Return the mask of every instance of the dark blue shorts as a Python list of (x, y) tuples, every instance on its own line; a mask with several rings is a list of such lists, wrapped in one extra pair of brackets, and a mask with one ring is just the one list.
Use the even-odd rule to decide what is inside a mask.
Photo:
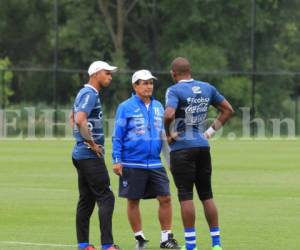
[(165, 168), (149, 169), (131, 168), (123, 167), (123, 174), (119, 180), (119, 196), (122, 197), (134, 200), (139, 199), (148, 199), (155, 198), (158, 196), (166, 196), (170, 195), (169, 180)]

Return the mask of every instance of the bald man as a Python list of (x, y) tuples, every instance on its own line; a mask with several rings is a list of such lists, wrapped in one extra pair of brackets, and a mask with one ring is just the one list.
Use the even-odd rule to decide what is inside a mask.
[[(203, 206), (206, 219), (210, 229), (213, 250), (222, 250), (220, 239), (220, 234), (217, 209), (213, 199), (213, 194), (211, 184), (211, 175), (212, 169), (211, 162), (210, 149), (208, 141), (220, 127), (226, 123), (233, 113), (233, 109), (227, 100), (219, 93), (215, 87), (208, 83), (192, 79), (191, 68), (188, 59), (179, 57), (174, 59), (171, 65), (171, 76), (176, 83), (167, 89), (166, 96), (166, 108), (164, 118), (165, 128), (168, 142), (171, 150), (170, 154), (171, 170), (178, 193), (178, 197), (181, 207), (181, 214), (185, 232), (185, 250), (193, 250), (197, 249), (196, 243), (195, 220), (195, 209), (193, 201), (193, 187), (195, 186), (200, 200)], [(210, 127), (206, 129), (208, 109), (211, 104), (218, 109), (219, 114)]]

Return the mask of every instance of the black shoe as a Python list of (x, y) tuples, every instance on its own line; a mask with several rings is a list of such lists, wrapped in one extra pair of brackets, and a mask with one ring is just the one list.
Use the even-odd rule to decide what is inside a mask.
[(180, 249), (180, 247), (176, 239), (173, 238), (173, 234), (171, 232), (168, 236), (168, 240), (167, 240), (163, 242), (161, 242), (160, 247), (160, 248), (165, 249)]
[(135, 236), (136, 242), (136, 248), (134, 249), (139, 250), (141, 250), (146, 249), (147, 243), (150, 241), (145, 239), (140, 235), (137, 236)]

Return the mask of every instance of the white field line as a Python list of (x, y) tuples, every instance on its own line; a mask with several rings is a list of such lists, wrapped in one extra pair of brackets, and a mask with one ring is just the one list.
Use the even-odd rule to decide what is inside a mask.
[(40, 246), (57, 247), (70, 247), (74, 248), (77, 246), (75, 245), (59, 244), (43, 243), (26, 242), (12, 241), (0, 241), (0, 244), (13, 245), (21, 245), (36, 246)]

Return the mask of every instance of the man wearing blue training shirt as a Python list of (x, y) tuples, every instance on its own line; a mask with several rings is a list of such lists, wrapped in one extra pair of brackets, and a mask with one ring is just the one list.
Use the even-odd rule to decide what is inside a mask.
[[(167, 89), (166, 96), (166, 107), (164, 119), (166, 134), (171, 150), (170, 156), (171, 166), (171, 170), (178, 193), (178, 197), (180, 202), (182, 219), (185, 231), (185, 239), (186, 243), (184, 249), (189, 250), (193, 250), (197, 249), (196, 244), (195, 221), (195, 209), (193, 201), (193, 187), (195, 186), (199, 197), (203, 206), (206, 219), (210, 229), (213, 250), (222, 250), (220, 240), (220, 234), (217, 209), (213, 199), (211, 183), (211, 173), (212, 169), (209, 144), (208, 139), (231, 117), (233, 110), (231, 106), (225, 98), (210, 84), (192, 79), (190, 65), (186, 58), (179, 57), (174, 59), (171, 65), (171, 76), (176, 83)], [(208, 109), (211, 104), (219, 110), (219, 115), (207, 130), (204, 129), (207, 118)]]
[(102, 108), (98, 94), (99, 90), (108, 86), (111, 82), (112, 78), (112, 74), (117, 68), (102, 61), (95, 61), (90, 66), (88, 70), (89, 77), (89, 82), (80, 90), (76, 97), (73, 108), (73, 117), (74, 123), (73, 132), (76, 142), (73, 150), (72, 157), (73, 163), (76, 168), (78, 175), (78, 186), (80, 197), (77, 205), (76, 222), (76, 226), (78, 245), (78, 250), (95, 250), (96, 248), (89, 243), (89, 222), (94, 208), (96, 202), (98, 206), (98, 214), (100, 223), (101, 241), (101, 248), (104, 250), (116, 250), (120, 248), (113, 244), (112, 227), (112, 217), (115, 199), (110, 187), (110, 181), (107, 169), (104, 160), (104, 145), (103, 122), (103, 117)]
[(147, 241), (142, 230), (141, 217), (139, 207), (139, 203), (140, 199), (158, 198), (159, 204), (159, 219), (161, 227), (161, 239), (160, 248), (176, 249), (180, 248), (171, 231), (172, 211), (168, 177), (160, 159), (160, 154), (162, 146), (162, 136), (164, 135), (163, 120), (164, 109), (161, 103), (152, 97), (153, 89), (153, 79), (157, 79), (147, 70), (139, 70), (132, 75), (132, 83), (135, 93), (132, 97), (128, 99), (119, 105), (116, 113), (115, 122), (115, 127), (113, 137), (113, 169), (116, 174), (120, 176), (119, 191), (119, 196), (127, 199), (127, 208), (128, 218), (137, 242), (136, 249), (145, 249)]

